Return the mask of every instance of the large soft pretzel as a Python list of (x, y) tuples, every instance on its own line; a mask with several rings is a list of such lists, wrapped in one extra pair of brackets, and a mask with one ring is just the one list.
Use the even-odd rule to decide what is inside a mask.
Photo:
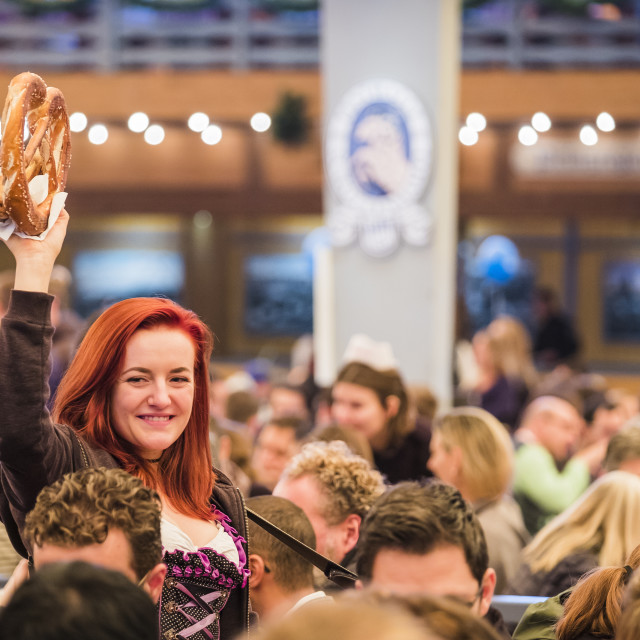
[[(64, 190), (70, 161), (69, 122), (63, 95), (58, 89), (47, 86), (40, 76), (26, 71), (14, 77), (10, 84), (2, 116), (2, 138), (0, 150), (0, 169), (2, 176), (2, 208), (0, 218), (10, 217), (21, 231), (29, 235), (39, 235), (47, 228), (52, 199), (56, 193)], [(40, 202), (34, 202), (29, 190), (29, 182), (38, 175), (47, 176), (48, 190), (46, 197)], [(25, 122), (30, 135), (25, 147)]]

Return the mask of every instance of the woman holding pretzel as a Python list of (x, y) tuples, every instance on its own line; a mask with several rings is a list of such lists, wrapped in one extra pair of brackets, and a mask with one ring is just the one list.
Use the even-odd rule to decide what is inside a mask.
[(120, 302), (107, 309), (90, 328), (58, 389), (51, 418), (47, 410), (49, 356), (53, 331), (50, 319), (51, 297), (47, 293), (50, 274), (66, 233), (68, 215), (65, 210), (42, 242), (12, 235), (6, 242), (16, 261), (16, 278), (9, 308), (0, 328), (0, 397), (3, 407), (0, 423), (0, 515), (18, 551), (29, 553), (20, 536), (24, 519), (40, 490), (66, 473), (87, 466), (122, 467), (159, 492), (163, 503), (162, 538), (168, 572), (160, 600), (161, 639), (213, 640), (231, 638), (247, 630), (249, 617), (246, 518), (242, 497), (223, 475), (212, 469), (208, 437), (208, 363), (212, 345), (211, 332), (195, 314), (164, 298), (135, 298)]

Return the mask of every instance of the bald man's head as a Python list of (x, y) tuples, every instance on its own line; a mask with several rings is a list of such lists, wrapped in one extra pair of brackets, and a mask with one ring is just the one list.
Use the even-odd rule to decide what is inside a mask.
[(581, 438), (584, 427), (584, 420), (576, 408), (568, 401), (555, 396), (542, 396), (531, 402), (526, 409), (521, 422), (521, 427), (530, 430), (536, 437), (539, 443), (551, 453), (556, 461), (562, 463), (572, 456)]

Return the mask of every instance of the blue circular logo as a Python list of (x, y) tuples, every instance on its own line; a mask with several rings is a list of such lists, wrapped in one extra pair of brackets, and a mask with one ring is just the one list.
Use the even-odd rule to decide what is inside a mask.
[(346, 245), (358, 238), (363, 249), (370, 255), (382, 257), (391, 253), (403, 238), (409, 245), (425, 245), (431, 233), (432, 221), (427, 211), (419, 202), (424, 193), (432, 171), (433, 138), (430, 122), (423, 106), (417, 95), (396, 80), (373, 80), (355, 86), (347, 92), (336, 108), (328, 124), (325, 151), (326, 173), (338, 201), (328, 217), (328, 225), (334, 245)]

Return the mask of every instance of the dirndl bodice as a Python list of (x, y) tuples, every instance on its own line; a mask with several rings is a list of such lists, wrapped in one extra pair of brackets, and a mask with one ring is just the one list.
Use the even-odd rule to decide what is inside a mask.
[(233, 589), (245, 588), (250, 572), (247, 566), (247, 557), (243, 546), (244, 540), (230, 524), (227, 516), (216, 510), (215, 513), (224, 530), (232, 536), (239, 555), (239, 565), (210, 548), (201, 548), (194, 552), (177, 550), (171, 552), (164, 550), (163, 559), (168, 569), (159, 604), (160, 640), (219, 640), (219, 616)]

